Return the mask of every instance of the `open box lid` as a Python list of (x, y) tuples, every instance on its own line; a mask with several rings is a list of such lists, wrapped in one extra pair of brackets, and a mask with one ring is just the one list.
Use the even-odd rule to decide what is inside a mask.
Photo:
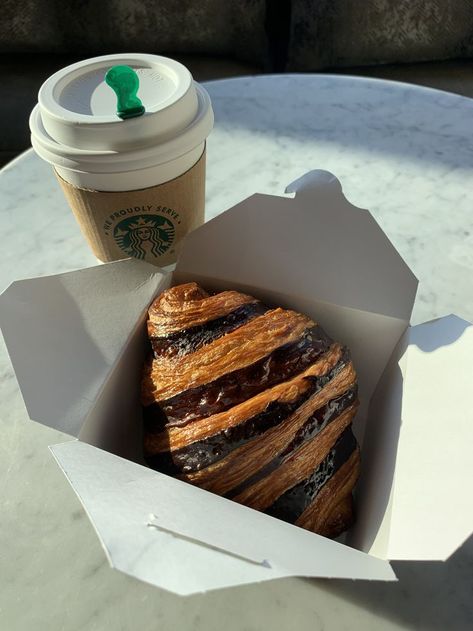
[(145, 311), (165, 277), (158, 268), (148, 263), (130, 259), (113, 263), (52, 276), (16, 281), (0, 296), (0, 322), (5, 341), (30, 419), (77, 437), (82, 429), (125, 345), (137, 327), (143, 327)]
[(99, 536), (112, 566), (137, 578), (181, 595), (291, 576), (396, 580), (388, 562), (368, 555), (203, 490), (78, 441), (51, 446), (54, 455), (84, 506)]
[(359, 519), (350, 537), (350, 543), (375, 555), (392, 560), (445, 560), (473, 533), (473, 504), (470, 498), (469, 485), (473, 477), (473, 459), (470, 454), (473, 443), (473, 408), (471, 404), (471, 389), (473, 385), (473, 324), (453, 315), (408, 328), (401, 338), (382, 376), (371, 402), (363, 456), (366, 464), (359, 485)]
[(399, 442), (393, 488), (388, 558), (399, 560), (445, 560), (473, 533), (473, 503), (471, 499), (470, 484), (473, 479), (473, 408), (471, 404), (473, 383), (473, 324), (452, 315), (409, 328), (406, 334), (404, 358), (400, 360), (404, 375)]
[(307, 173), (287, 187), (286, 192), (295, 192), (295, 198), (258, 194), (253, 195), (205, 224), (187, 236), (176, 270), (178, 276), (215, 279), (223, 285), (238, 278), (239, 285), (263, 289), (295, 296), (302, 294), (316, 296), (318, 301), (352, 309), (379, 314), (409, 322), (417, 287), (417, 280), (370, 213), (349, 203), (344, 196), (339, 180), (328, 171), (316, 170)]

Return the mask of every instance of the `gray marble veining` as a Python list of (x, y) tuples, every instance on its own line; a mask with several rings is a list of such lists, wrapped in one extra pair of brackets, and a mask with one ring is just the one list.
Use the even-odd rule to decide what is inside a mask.
[[(351, 203), (369, 208), (421, 282), (413, 317), (414, 323), (452, 312), (473, 321), (473, 218), (470, 189), (473, 163), (473, 102), (460, 96), (401, 84), (355, 78), (306, 75), (287, 75), (218, 81), (207, 84), (215, 110), (217, 124), (208, 144), (207, 217), (213, 216), (254, 192), (281, 194), (286, 185), (309, 169), (322, 168), (337, 174)], [(290, 579), (233, 589), (182, 599), (110, 570), (96, 537), (77, 500), (47, 450), (47, 445), (69, 439), (65, 435), (27, 421), (27, 416), (6, 353), (2, 347), (0, 386), (3, 406), (0, 424), (0, 479), (2, 518), (0, 522), (0, 627), (14, 631), (26, 629), (202, 629), (252, 630), (390, 629), (469, 629), (473, 618), (471, 596), (472, 538), (445, 563), (395, 563), (400, 582), (396, 585)], [(2, 244), (1, 288), (16, 279), (65, 271), (97, 264), (86, 246), (49, 167), (29, 151), (3, 170), (0, 181)]]

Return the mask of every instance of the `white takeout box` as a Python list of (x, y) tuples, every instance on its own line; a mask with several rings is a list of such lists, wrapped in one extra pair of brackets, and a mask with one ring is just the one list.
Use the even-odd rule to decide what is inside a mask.
[[(167, 590), (184, 594), (289, 576), (395, 580), (388, 560), (445, 560), (472, 532), (473, 508), (463, 491), (473, 478), (472, 438), (473, 326), (454, 315), (410, 328), (409, 321), (418, 283), (368, 211), (356, 208), (345, 200), (338, 179), (324, 171), (312, 171), (288, 187), (296, 197), (254, 195), (188, 235), (175, 273), (168, 273), (136, 260), (122, 261), (80, 271), (13, 283), (1, 298), (0, 317), (5, 338), (30, 418), (79, 438), (50, 448), (87, 511), (113, 567)], [(194, 279), (209, 289), (241, 289), (275, 305), (288, 306), (312, 316), (332, 337), (350, 346), (359, 377), (361, 408), (354, 427), (362, 446), (362, 474), (357, 493), (357, 523), (342, 545), (151, 470), (142, 464), (141, 447), (140, 374), (146, 347), (145, 323), (147, 306), (165, 287)]]

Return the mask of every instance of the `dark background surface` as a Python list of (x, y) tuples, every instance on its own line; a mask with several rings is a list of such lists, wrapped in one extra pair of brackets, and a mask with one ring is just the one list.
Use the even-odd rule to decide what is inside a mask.
[(236, 2), (220, 0), (111, 0), (100, 2), (89, 0), (7, 0), (3, 3), (0, 27), (0, 70), (4, 87), (0, 104), (0, 164), (4, 164), (30, 146), (28, 124), (29, 113), (36, 102), (38, 89), (46, 78), (58, 69), (81, 59), (102, 54), (122, 52), (148, 52), (172, 56), (187, 65), (198, 81), (272, 72), (330, 72), (371, 76), (411, 82), (452, 91), (469, 96), (473, 95), (473, 11), (473, 0), (304, 0), (240, 0)]

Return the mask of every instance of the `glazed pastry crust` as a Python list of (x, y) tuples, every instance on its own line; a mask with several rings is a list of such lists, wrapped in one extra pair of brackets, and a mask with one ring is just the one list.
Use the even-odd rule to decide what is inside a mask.
[(211, 296), (195, 283), (188, 283), (171, 288), (160, 295), (151, 305), (148, 312), (148, 334), (150, 338), (164, 336), (197, 326), (225, 315), (233, 311), (238, 307), (248, 303), (257, 302), (255, 298), (235, 291), (225, 291)]
[(146, 366), (143, 381), (142, 398), (144, 403), (168, 399), (186, 390), (214, 381), (223, 375), (246, 367), (266, 356), (279, 347), (299, 339), (303, 332), (315, 324), (310, 319), (295, 312), (276, 309), (268, 312), (223, 337), (191, 354), (172, 358), (155, 358)]
[(326, 536), (336, 537), (351, 525), (353, 518), (352, 491), (359, 474), (359, 450), (350, 428), (358, 407), (356, 374), (348, 349), (335, 342), (310, 318), (291, 310), (267, 307), (254, 297), (234, 291), (224, 291), (211, 296), (194, 282), (166, 290), (150, 306), (147, 327), (152, 351), (143, 369), (142, 398), (145, 422), (144, 455), (150, 466), (208, 490)]
[(157, 434), (148, 434), (145, 438), (145, 450), (151, 453), (156, 452), (179, 449), (190, 443), (210, 437), (224, 430), (239, 424), (262, 412), (274, 401), (284, 402), (295, 401), (309, 389), (308, 377), (327, 373), (329, 369), (334, 367), (340, 358), (342, 351), (340, 345), (335, 345), (318, 362), (312, 365), (306, 370), (289, 381), (281, 383), (222, 413), (199, 420), (182, 427), (169, 427), (164, 431)]

